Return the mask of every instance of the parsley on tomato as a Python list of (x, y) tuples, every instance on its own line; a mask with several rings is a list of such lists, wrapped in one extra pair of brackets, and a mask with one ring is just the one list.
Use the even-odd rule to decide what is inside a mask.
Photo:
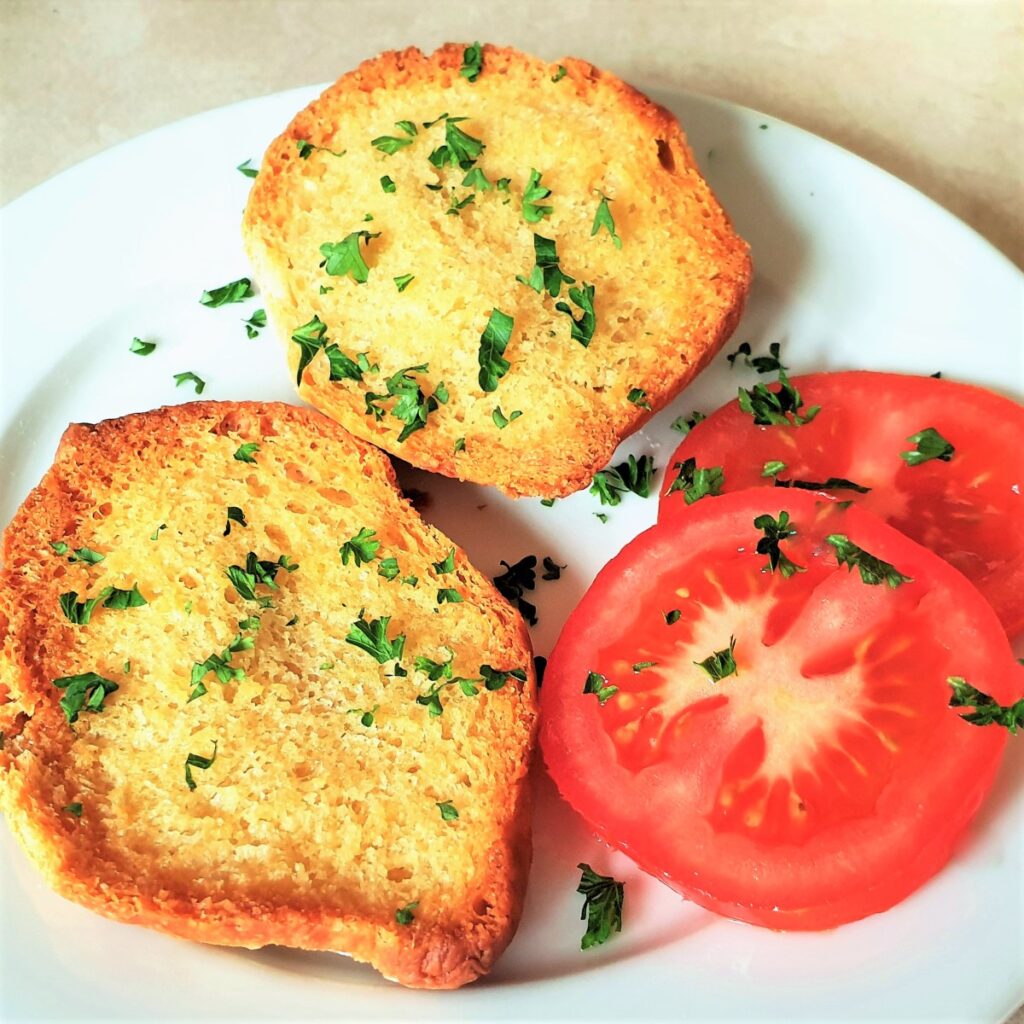
[[(693, 427), (668, 464), (694, 459), (697, 465), (719, 467), (723, 475), (719, 493), (757, 485), (777, 488), (773, 499), (779, 508), (787, 507), (783, 488), (804, 488), (814, 483), (837, 501), (851, 500), (878, 515), (909, 537), (938, 553), (968, 577), (990, 601), (1011, 637), (1024, 629), (1024, 528), (1013, 528), (1024, 516), (1024, 408), (1011, 400), (980, 388), (943, 379), (864, 371), (812, 374), (791, 380), (807, 407), (821, 406), (815, 418), (801, 425), (758, 424), (735, 400)], [(663, 488), (658, 520), (670, 521), (687, 513), (683, 496)]]
[[(542, 748), (550, 771), (562, 794), (603, 838), (694, 901), (725, 915), (780, 929), (824, 929), (881, 911), (900, 901), (941, 868), (992, 782), (1008, 731), (972, 725), (952, 706), (950, 677), (963, 677), (998, 704), (1007, 707), (1024, 694), (1024, 678), (994, 612), (975, 588), (944, 561), (859, 507), (844, 507), (812, 492), (753, 488), (687, 505), (685, 513), (640, 535), (604, 568), (569, 619), (548, 662), (542, 694)], [(839, 536), (907, 577), (899, 586), (872, 583), (839, 562), (831, 537)], [(779, 523), (787, 513), (776, 543), (802, 572), (772, 571), (762, 549), (764, 515)], [(729, 671), (707, 672), (708, 655), (730, 659)], [(594, 699), (593, 678), (599, 679), (606, 700)], [(656, 663), (638, 674), (637, 662)]]

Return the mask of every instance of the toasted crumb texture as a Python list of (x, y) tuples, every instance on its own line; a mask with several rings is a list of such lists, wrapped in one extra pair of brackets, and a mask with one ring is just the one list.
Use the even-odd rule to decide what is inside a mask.
[[(528, 635), (520, 617), (448, 539), (421, 520), (398, 490), (389, 460), (318, 413), (281, 404), (199, 402), (68, 429), (47, 474), (4, 533), (0, 601), (0, 806), (26, 851), (56, 891), (103, 914), (200, 941), (249, 947), (276, 944), (347, 952), (407, 986), (454, 988), (486, 972), (515, 932), (530, 860), (528, 766), (534, 739), (535, 687)], [(453, 676), (480, 677), (480, 665), (527, 674), (469, 696), (456, 685), (444, 688), (440, 717), (415, 700), (433, 685), (413, 664), (417, 655), (443, 663), (452, 655)], [(69, 725), (55, 680), (89, 671), (117, 683), (99, 712), (84, 708)], [(381, 663), (345, 638), (360, 615), (367, 621), (392, 616), (385, 635), (406, 637), (402, 658)], [(137, 589), (147, 603), (136, 607), (95, 606), (88, 624), (72, 624), (58, 604), (72, 590), (80, 603), (108, 588)], [(229, 565), (244, 567), (249, 551), (267, 563), (285, 560), (245, 597), (225, 574)], [(211, 670), (201, 679), (208, 692), (194, 699), (193, 667), (213, 655), (225, 656), (224, 682)], [(381, 546), (343, 564), (339, 548), (365, 528)], [(212, 764), (191, 766), (194, 791), (186, 783), (187, 756), (212, 757)], [(70, 561), (82, 547), (104, 556), (101, 562)], [(247, 463), (234, 456), (247, 442), (258, 445)], [(385, 579), (386, 558), (397, 559), (400, 574)], [(445, 821), (439, 803), (454, 805), (459, 817)], [(458, 592), (461, 602), (437, 601), (440, 590)], [(227, 534), (229, 505), (242, 511)], [(413, 903), (405, 925), (395, 915)]]
[[(741, 315), (751, 275), (750, 254), (701, 176), (675, 117), (617, 78), (577, 59), (549, 64), (511, 49), (484, 46), (482, 71), (474, 83), (459, 74), (465, 46), (448, 44), (428, 57), (415, 48), (381, 54), (340, 79), (300, 114), (268, 149), (244, 214), (245, 244), (277, 331), (287, 345), (293, 377), (299, 365), (300, 346), (288, 339), (316, 316), (326, 327), (324, 342), (380, 368), (358, 380), (330, 373), (327, 357), (318, 353), (303, 374), (299, 394), (354, 433), (422, 468), (500, 488), (510, 495), (561, 496), (580, 489), (608, 460), (619, 442), (672, 399), (724, 344)], [(503, 358), (511, 365), (493, 392), (481, 389), (478, 354), (492, 308), (515, 320)], [(442, 389), (425, 425), (400, 441), (406, 421), (391, 412), (400, 399), (386, 394), (386, 380), (408, 366), (425, 399)], [(524, 284), (535, 264), (534, 234), (555, 241), (562, 272), (575, 279), (575, 287), (561, 283), (557, 297)], [(375, 236), (357, 242), (368, 271), (362, 284), (333, 261), (324, 267), (321, 247), (361, 231)], [(455, 165), (430, 156), (446, 143), (447, 122), (424, 125), (446, 113), (485, 149)], [(567, 290), (593, 284), (595, 328), (588, 348), (571, 337), (572, 323), (584, 315)], [(525, 217), (524, 196), (534, 169), (550, 196), (527, 199), (552, 211), (531, 224)], [(606, 195), (621, 249), (605, 225), (592, 233), (602, 197)], [(367, 405), (366, 393), (385, 394), (379, 419)], [(415, 278), (399, 291), (404, 275)]]

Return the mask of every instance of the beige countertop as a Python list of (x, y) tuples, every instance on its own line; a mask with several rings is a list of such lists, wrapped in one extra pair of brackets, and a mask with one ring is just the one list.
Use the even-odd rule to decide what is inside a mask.
[(818, 133), (887, 169), (937, 200), (978, 230), (1019, 265), (1024, 265), (1024, 9), (1018, 0), (567, 0), (523, 0), (503, 4), (452, 0), (0, 0), (0, 203), (5, 203), (43, 180), (104, 148), (170, 121), (237, 100), (330, 79), (383, 49), (415, 44), (427, 49), (449, 39), (506, 42), (550, 59), (575, 54), (613, 71), (640, 87), (700, 91), (754, 107)]

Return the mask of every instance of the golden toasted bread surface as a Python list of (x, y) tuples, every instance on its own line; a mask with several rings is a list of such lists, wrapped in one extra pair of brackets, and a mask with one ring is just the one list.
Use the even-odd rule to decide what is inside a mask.
[(528, 767), (534, 737), (535, 685), (528, 635), (520, 617), (448, 539), (421, 520), (397, 488), (389, 460), (317, 412), (278, 404), (200, 402), (67, 429), (50, 469), (5, 531), (0, 582), (0, 807), (28, 854), (58, 892), (110, 917), (206, 942), (253, 947), (274, 944), (347, 952), (407, 986), (454, 988), (484, 973), (511, 938), (519, 918), (530, 857)]
[(462, 73), (466, 47), (451, 44), (428, 56), (415, 49), (385, 53), (345, 75), (301, 113), (269, 147), (250, 195), (242, 226), (246, 247), (277, 331), (285, 342), (301, 396), (356, 434), (424, 469), (499, 487), (509, 494), (552, 497), (578, 490), (608, 461), (618, 442), (671, 400), (723, 345), (741, 315), (751, 271), (748, 251), (702, 177), (675, 117), (614, 76), (576, 59), (549, 64), (511, 49), (483, 46), (479, 74)]

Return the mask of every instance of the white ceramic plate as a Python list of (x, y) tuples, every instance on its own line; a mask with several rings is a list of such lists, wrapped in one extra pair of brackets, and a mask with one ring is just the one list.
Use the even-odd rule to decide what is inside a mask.
[[(371, 969), (336, 956), (274, 949), (252, 952), (200, 946), (105, 920), (56, 897), (37, 878), (5, 829), (0, 830), (2, 1007), (8, 1017), (132, 1019), (144, 1018), (699, 1019), (935, 1018), (997, 1020), (1024, 998), (1024, 792), (1020, 792), (1024, 739), (1017, 739), (992, 793), (948, 868), (908, 900), (885, 914), (822, 934), (780, 934), (724, 920), (686, 902), (589, 838), (585, 827), (540, 777), (533, 876), (520, 933), (491, 976), (457, 993), (417, 994), (382, 981)], [(193, 398), (190, 387), (175, 389), (172, 374), (192, 369), (208, 382), (203, 399), (295, 399), (281, 346), (269, 333), (248, 341), (241, 322), (261, 301), (209, 310), (196, 302), (202, 290), (247, 274), (238, 225), (249, 182), (234, 166), (253, 157), (318, 90), (306, 88), (217, 110), (167, 127), (102, 154), (29, 193), (0, 213), (3, 260), (0, 410), (0, 521), (6, 522), (49, 464), (60, 434), (70, 421), (91, 421)], [(752, 111), (694, 96), (658, 97), (679, 114), (707, 176), (755, 254), (756, 282), (734, 343), (780, 341), (793, 371), (857, 367), (943, 374), (1023, 397), (1022, 276), (988, 244), (930, 201), (877, 169), (824, 141)], [(410, 472), (405, 481), (434, 497), (426, 514), (467, 549), (474, 563), (488, 573), (531, 552), (569, 565), (560, 582), (539, 583), (534, 643), (546, 655), (567, 615), (603, 563), (655, 517), (656, 500), (629, 499), (600, 524), (596, 499), (583, 492), (548, 509), (535, 500), (510, 501), (489, 490)], [(627, 881), (624, 931), (606, 946), (581, 953), (577, 862), (582, 860)], [(749, 373), (728, 370), (723, 357), (623, 450), (651, 452), (662, 468), (678, 437), (667, 426), (678, 413), (717, 407)], [(150, 358), (128, 354), (135, 335), (160, 343)]]

